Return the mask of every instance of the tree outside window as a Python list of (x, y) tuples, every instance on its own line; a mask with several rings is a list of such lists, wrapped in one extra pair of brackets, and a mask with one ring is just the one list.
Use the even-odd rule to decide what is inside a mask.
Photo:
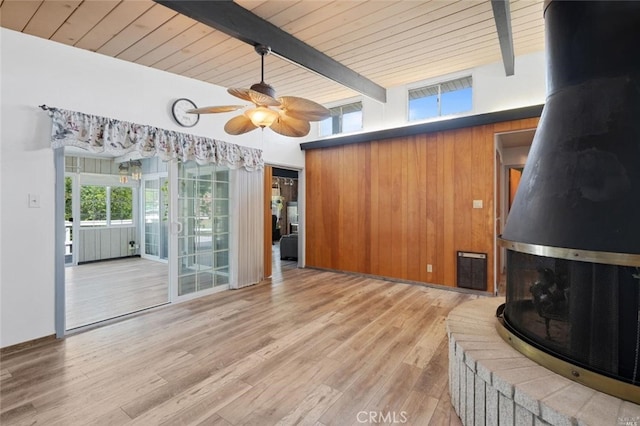
[(101, 186), (82, 185), (80, 189), (80, 214), (81, 226), (85, 227), (107, 226), (107, 187)]
[(95, 185), (83, 185), (80, 189), (80, 218), (82, 227), (99, 227), (115, 225), (129, 225), (133, 224), (133, 190), (129, 187), (111, 187)]
[(110, 208), (110, 225), (133, 225), (133, 192), (131, 187), (111, 187)]

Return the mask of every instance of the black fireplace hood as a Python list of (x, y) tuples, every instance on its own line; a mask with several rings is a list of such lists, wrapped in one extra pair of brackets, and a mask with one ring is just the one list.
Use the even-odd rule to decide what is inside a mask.
[(631, 264), (638, 265), (640, 250), (640, 1), (549, 1), (545, 6), (547, 65), (547, 98), (517, 193), (502, 236), (503, 240), (529, 245), (611, 254), (631, 255)]

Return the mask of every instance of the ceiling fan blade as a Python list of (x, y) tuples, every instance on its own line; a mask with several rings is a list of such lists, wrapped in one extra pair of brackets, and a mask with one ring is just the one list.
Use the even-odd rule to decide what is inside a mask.
[(273, 106), (277, 107), (281, 105), (279, 101), (272, 97), (254, 90), (249, 89), (248, 91), (252, 102), (258, 105), (263, 106)]
[(216, 113), (220, 113), (233, 111), (241, 109), (245, 107), (244, 105), (227, 105), (223, 106), (210, 106), (193, 109), (186, 111), (189, 113), (201, 114)]
[(234, 88), (228, 88), (227, 91), (230, 94), (246, 101), (252, 102), (252, 100), (249, 94), (250, 89)]
[(224, 129), (228, 134), (234, 135), (238, 135), (246, 133), (253, 130), (257, 128), (251, 121), (249, 118), (244, 115), (240, 115), (231, 119), (225, 124)]
[(280, 101), (282, 109), (285, 110), (288, 116), (303, 120), (312, 121), (320, 121), (330, 116), (330, 111), (323, 106), (313, 101), (303, 98), (291, 96), (285, 96), (278, 99)]
[(280, 102), (274, 98), (268, 95), (262, 93), (252, 89), (232, 88), (226, 89), (230, 94), (239, 98), (253, 103), (259, 106), (273, 106), (277, 107), (280, 106)]
[(298, 137), (306, 136), (310, 130), (310, 123), (307, 121), (292, 117), (283, 111), (281, 111), (278, 119), (271, 124), (270, 128), (277, 133), (285, 136)]

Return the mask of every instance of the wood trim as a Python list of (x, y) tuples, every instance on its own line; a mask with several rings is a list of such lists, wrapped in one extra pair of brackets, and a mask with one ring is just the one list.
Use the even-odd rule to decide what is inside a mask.
[(471, 127), (507, 122), (524, 119), (537, 119), (542, 114), (543, 104), (501, 111), (474, 115), (433, 122), (416, 124), (412, 125), (363, 133), (355, 134), (308, 142), (300, 143), (301, 150), (307, 150), (340, 146), (350, 144), (365, 143), (377, 140), (395, 139), (410, 136), (440, 132)]
[[(456, 251), (487, 253), (487, 292), (494, 292), (495, 212), (495, 132), (500, 131), (536, 128), (538, 118), (533, 118), (418, 135), (310, 150), (305, 151), (306, 170), (306, 266), (357, 273), (394, 279), (456, 287)], [(473, 208), (473, 200), (482, 200), (483, 208)]]
[(320, 75), (381, 102), (386, 102), (387, 92), (385, 88), (358, 73), (271, 23), (232, 1), (221, 1), (205, 2), (199, 1), (155, 0), (156, 2), (237, 39), (253, 46), (262, 45), (269, 46), (275, 54)]
[(271, 190), (273, 170), (271, 166), (265, 165), (264, 170), (264, 234), (263, 251), (264, 273), (264, 278), (269, 278), (272, 274), (272, 239), (271, 216)]

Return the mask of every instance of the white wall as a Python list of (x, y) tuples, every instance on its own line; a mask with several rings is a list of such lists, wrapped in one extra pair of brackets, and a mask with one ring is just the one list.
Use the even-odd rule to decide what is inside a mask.
[(515, 58), (515, 75), (506, 77), (504, 71), (503, 63), (499, 62), (476, 68), (473, 72), (474, 109), (479, 113), (499, 111), (539, 104), (543, 104), (546, 98), (546, 63), (544, 51), (531, 54), (523, 55)]
[[(246, 146), (263, 148), (266, 163), (298, 169), (304, 168), (304, 154), (299, 148), (299, 142), (317, 138), (317, 126), (312, 125), (312, 133), (305, 140), (281, 137), (269, 130), (252, 132), (238, 137), (227, 135), (222, 128), (229, 115), (203, 115), (197, 125), (190, 129), (181, 128), (171, 120), (170, 105), (177, 97), (191, 98), (198, 106), (236, 104), (237, 100), (220, 87), (41, 39), (2, 28), (0, 32), (1, 55), (0, 170), (0, 348), (54, 333), (54, 168), (52, 151), (49, 147), (50, 117), (36, 106), (42, 104), (210, 137)], [(501, 62), (470, 70), (474, 81), (474, 114), (543, 103), (544, 99), (544, 57), (541, 53), (516, 58), (516, 76), (505, 77)], [(388, 89), (388, 101), (385, 105), (364, 97), (364, 131), (407, 125), (406, 85)], [(28, 193), (40, 196), (40, 208), (27, 208)], [(445, 77), (430, 81), (442, 81)]]
[[(54, 173), (53, 153), (49, 145), (51, 123), (49, 115), (37, 107), (42, 104), (211, 137), (242, 145), (263, 148), (265, 161), (297, 168), (303, 167), (304, 157), (296, 139), (280, 137), (270, 131), (255, 131), (240, 137), (228, 136), (222, 128), (229, 115), (203, 115), (196, 127), (185, 130), (172, 121), (169, 105), (178, 97), (188, 97), (200, 106), (225, 103), (238, 103), (223, 88), (1, 28), (0, 32), (1, 62), (0, 198), (1, 202), (0, 225), (1, 250), (0, 267), (0, 347), (54, 334)], [(40, 196), (40, 208), (27, 208), (28, 193)]]
[[(331, 107), (358, 101), (363, 101), (363, 132), (414, 124), (417, 122), (408, 122), (408, 90), (417, 87), (429, 85), (449, 80), (471, 75), (473, 80), (473, 110), (465, 115), (486, 113), (534, 105), (543, 104), (546, 98), (545, 77), (545, 57), (544, 52), (537, 52), (515, 58), (515, 74), (509, 77), (505, 75), (503, 63), (498, 62), (442, 76), (405, 85), (392, 87), (387, 89), (387, 103), (383, 104), (367, 97), (362, 96), (333, 103), (327, 106)], [(304, 140), (313, 139), (311, 135)]]

